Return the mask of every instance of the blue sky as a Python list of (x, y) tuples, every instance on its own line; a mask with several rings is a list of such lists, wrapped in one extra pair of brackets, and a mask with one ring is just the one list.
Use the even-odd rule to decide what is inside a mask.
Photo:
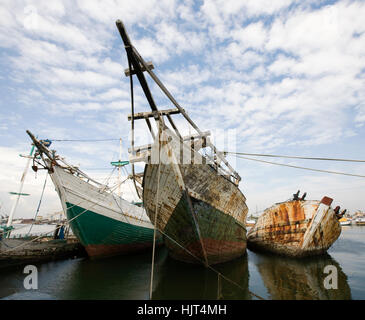
[[(235, 144), (223, 147), (232, 151), (365, 159), (365, 46), (365, 1), (298, 1), (294, 0), (202, 1), (50, 1), (0, 0), (0, 7), (0, 204), (2, 213), (9, 212), (12, 199), (8, 192), (16, 191), (26, 160), (17, 155), (29, 152), (30, 142), (24, 130), (29, 129), (41, 138), (66, 139), (92, 139), (123, 138), (125, 158), (129, 141), (130, 123), (126, 120), (130, 110), (129, 83), (123, 72), (127, 65), (126, 55), (115, 24), (116, 19), (122, 19), (135, 46), (145, 59), (153, 61), (156, 73), (202, 130), (233, 132)], [(335, 204), (352, 211), (365, 208), (365, 179), (333, 175), (267, 165), (228, 157), (242, 177), (241, 189), (246, 196), (251, 211), (261, 210), (277, 202), (286, 200), (298, 189), (306, 191), (309, 199), (320, 199), (324, 194), (334, 198)], [(54, 142), (52, 146), (71, 163), (78, 164), (91, 176), (102, 179), (110, 174), (109, 162), (118, 158), (119, 141), (99, 143)], [(45, 174), (29, 172), (24, 190), (32, 195), (22, 200), (16, 216), (32, 216), (36, 210)], [(365, 175), (365, 164), (284, 160), (272, 161)], [(40, 214), (60, 210), (61, 206), (53, 187), (49, 182)], [(148, 106), (141, 90), (136, 89), (136, 111), (147, 111)], [(140, 123), (137, 128), (137, 144), (147, 144), (146, 126)], [(151, 83), (157, 102), (161, 108), (171, 107)], [(125, 198), (133, 199), (129, 186), (124, 187)]]

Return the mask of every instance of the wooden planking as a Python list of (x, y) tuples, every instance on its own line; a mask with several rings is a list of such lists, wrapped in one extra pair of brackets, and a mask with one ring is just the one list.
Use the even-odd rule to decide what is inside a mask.
[[(246, 219), (247, 209), (244, 196), (241, 192), (231, 181), (220, 175), (209, 164), (202, 164), (202, 155), (195, 151), (191, 152), (190, 144), (189, 142), (182, 144), (183, 152), (182, 156), (183, 164), (177, 163), (176, 159), (180, 159), (180, 139), (167, 128), (162, 134), (162, 141), (167, 140), (168, 136), (173, 139), (166, 144), (162, 144), (160, 164), (148, 164), (145, 171), (144, 181), (143, 200), (148, 214), (152, 222), (154, 222), (156, 206), (157, 179), (158, 169), (160, 165), (160, 192), (158, 198), (158, 211), (157, 228), (164, 231), (167, 224), (170, 220), (172, 214), (183, 197), (183, 190), (187, 187), (190, 196), (211, 206), (212, 210), (210, 218), (206, 221), (200, 220), (203, 225), (199, 225), (209, 237), (210, 232), (214, 226), (215, 221), (214, 216), (214, 210), (220, 210), (224, 216), (233, 217), (232, 221), (238, 221), (239, 224), (234, 224), (234, 227), (241, 231)], [(246, 245), (245, 239), (241, 240), (241, 244), (230, 244), (232, 225), (224, 225), (220, 230), (221, 241), (222, 247), (217, 241), (208, 251), (208, 255), (215, 253), (214, 263), (235, 256), (237, 252), (237, 246), (241, 249), (240, 254), (242, 254)], [(184, 242), (184, 238), (179, 238), (179, 232), (170, 235), (179, 243)], [(152, 152), (158, 152), (158, 146), (157, 142), (151, 146)], [(192, 221), (185, 221), (185, 225), (193, 227)], [(182, 176), (182, 183), (179, 183), (180, 179), (180, 169)], [(201, 247), (198, 246), (195, 251), (199, 253)], [(171, 250), (178, 250), (175, 245), (175, 249), (171, 246)], [(242, 232), (246, 232), (244, 227)], [(207, 261), (211, 261), (209, 256)], [(182, 255), (175, 252), (178, 256)], [(190, 164), (193, 159), (193, 165)]]
[[(325, 252), (337, 239), (342, 231), (339, 223), (332, 208), (322, 208), (319, 201), (307, 201), (294, 200), (276, 204), (268, 209), (258, 218), (256, 225), (248, 232), (248, 244), (250, 248), (273, 252), (284, 255), (300, 257), (319, 254)], [(310, 232), (312, 223), (318, 210), (322, 214), (314, 231)], [(306, 236), (305, 246), (301, 247)]]

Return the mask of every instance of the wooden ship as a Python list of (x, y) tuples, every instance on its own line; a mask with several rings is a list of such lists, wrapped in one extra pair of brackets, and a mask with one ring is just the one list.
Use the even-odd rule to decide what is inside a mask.
[(256, 224), (247, 234), (248, 248), (253, 250), (266, 251), (288, 256), (297, 257), (311, 256), (325, 253), (328, 249), (337, 239), (341, 232), (341, 226), (339, 222), (346, 210), (339, 214), (340, 207), (331, 208), (333, 198), (325, 197), (320, 201), (313, 201), (305, 200), (306, 193), (299, 199), (299, 190), (291, 200), (276, 204), (265, 210), (263, 214), (259, 217)]
[[(134, 175), (143, 178), (143, 190), (142, 199), (148, 215), (155, 226), (164, 236), (165, 243), (172, 257), (185, 262), (202, 264), (207, 266), (231, 260), (244, 254), (246, 249), (246, 231), (245, 222), (247, 211), (246, 200), (238, 186), (241, 179), (237, 172), (232, 168), (222, 153), (218, 151), (209, 138), (210, 133), (201, 131), (153, 72), (153, 66), (151, 62), (147, 63), (133, 46), (122, 23), (119, 19), (116, 24), (125, 46), (129, 67), (124, 74), (130, 78), (131, 88), (132, 114), (128, 117), (132, 124), (132, 132), (131, 163), (142, 161), (146, 163), (143, 175)], [(153, 139), (153, 144), (135, 148), (133, 133), (134, 121), (139, 119), (145, 120)], [(159, 111), (150, 90), (143, 72), (147, 72), (152, 79), (176, 108)], [(133, 86), (133, 75), (136, 75), (149, 104), (151, 112), (134, 113)], [(196, 133), (185, 137), (181, 133), (171, 115), (181, 115)], [(150, 118), (155, 119), (156, 131), (151, 126)]]
[[(37, 149), (33, 159), (33, 170), (46, 169), (49, 173), (61, 201), (62, 206), (74, 234), (85, 248), (88, 254), (92, 258), (123, 254), (140, 251), (152, 247), (154, 234), (154, 228), (146, 214), (144, 208), (128, 202), (116, 194), (105, 185), (101, 184), (88, 176), (78, 168), (69, 164), (54, 151), (48, 149), (44, 141), (36, 139), (32, 133), (27, 131)], [(157, 236), (157, 242), (162, 243), (161, 235)]]

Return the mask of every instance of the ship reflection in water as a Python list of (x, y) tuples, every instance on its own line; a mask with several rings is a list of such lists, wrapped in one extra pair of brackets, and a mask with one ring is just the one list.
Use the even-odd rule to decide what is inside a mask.
[[(365, 227), (350, 227), (342, 232), (340, 238), (329, 251), (327, 255), (301, 259), (288, 258), (266, 253), (255, 253), (249, 250), (245, 256), (223, 264), (213, 265), (214, 269), (220, 272), (223, 276), (218, 277), (215, 272), (202, 266), (192, 265), (174, 260), (168, 256), (166, 248), (159, 248), (156, 253), (153, 292), (153, 299), (206, 299), (210, 300), (223, 299), (229, 300), (238, 299), (258, 299), (250, 294), (250, 291), (265, 299), (291, 300), (296, 299), (365, 299), (365, 276), (363, 266), (365, 262), (365, 245), (364, 241)], [(0, 270), (0, 299), (136, 299), (149, 300), (151, 264), (151, 251), (142, 253), (105, 259), (93, 260), (83, 258), (37, 264), (39, 290), (25, 290), (23, 283), (25, 275), (21, 267)], [(325, 268), (329, 264), (337, 269), (338, 289), (325, 289), (324, 279), (331, 274), (325, 273)], [(226, 280), (225, 277), (231, 280), (234, 284)]]
[[(268, 293), (268, 299), (279, 300), (346, 300), (351, 299), (351, 290), (349, 286), (347, 277), (338, 263), (329, 254), (303, 259), (296, 259), (277, 256), (269, 254), (256, 254), (253, 260), (256, 266)], [(334, 266), (333, 270), (325, 272), (325, 266)], [(337, 277), (337, 288), (329, 288), (328, 284), (335, 284), (336, 280)]]
[(247, 255), (226, 263), (213, 266), (214, 270), (218, 271), (221, 275), (210, 269), (205, 267), (179, 262), (167, 256), (158, 273), (158, 280), (153, 292), (153, 299), (205, 299), (209, 300), (218, 299), (251, 299), (248, 289), (248, 282), (249, 276)]

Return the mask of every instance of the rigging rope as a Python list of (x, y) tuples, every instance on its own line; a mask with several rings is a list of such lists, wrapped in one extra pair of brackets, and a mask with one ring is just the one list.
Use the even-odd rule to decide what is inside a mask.
[(346, 173), (334, 171), (324, 170), (311, 168), (299, 166), (292, 165), (267, 161), (251, 158), (241, 156), (237, 156), (238, 158), (243, 159), (265, 163), (282, 166), (300, 169), (312, 171), (319, 172), (334, 174), (341, 175), (358, 177), (365, 178), (365, 176), (363, 175), (361, 175)]
[[(37, 240), (55, 231), (56, 230), (60, 229), (63, 225), (57, 226), (54, 230), (44, 233), (37, 237), (28, 241), (17, 246), (13, 247), (8, 250), (4, 251), (4, 253), (15, 250)], [(89, 211), (89, 209), (86, 209), (80, 213), (66, 222), (70, 225), (70, 221), (71, 222), (82, 215), (84, 213)], [(82, 202), (87, 201), (89, 202), (89, 200), (85, 199), (80, 202), (69, 207), (67, 207), (67, 210), (75, 206), (79, 206)], [(100, 200), (89, 207), (92, 208), (102, 202)]]
[(51, 140), (53, 142), (99, 142), (112, 141), (116, 141), (120, 139), (114, 139), (110, 138), (112, 139), (48, 139)]
[[(131, 103), (131, 130), (132, 137), (131, 145), (133, 153), (134, 151), (134, 96), (133, 81), (132, 66), (130, 60), (128, 56), (128, 64), (130, 72), (130, 77), (129, 75), (130, 81)], [(138, 198), (142, 199), (142, 195), (140, 195), (140, 194), (137, 187), (135, 179), (135, 167), (134, 163), (131, 164), (132, 170), (132, 174), (134, 186), (137, 194)]]
[(160, 166), (161, 156), (161, 123), (159, 123), (159, 129), (158, 127), (159, 133), (158, 137), (159, 141), (159, 160), (158, 167), (157, 184), (156, 199), (155, 208), (154, 231), (153, 242), (152, 263), (151, 273), (150, 288), (150, 300), (152, 300), (153, 281), (154, 271), (155, 248), (156, 238), (156, 227), (158, 211), (159, 192), (160, 182), (160, 170), (161, 164)]
[(224, 151), (224, 154), (243, 155), (265, 157), (288, 158), (291, 159), (314, 160), (329, 161), (355, 162), (365, 163), (365, 160), (344, 159), (338, 158), (334, 158), (314, 157), (310, 157), (296, 156), (278, 155), (266, 154), (246, 153), (236, 152)]
[[(160, 161), (159, 161), (157, 181), (157, 190), (156, 197), (154, 227), (154, 237), (153, 244), (152, 263), (151, 273), (150, 288), (150, 299), (152, 299), (153, 281), (154, 268), (155, 248), (156, 235), (156, 231), (158, 231), (184, 250), (193, 257), (199, 261), (203, 264), (208, 268), (227, 281), (241, 289), (242, 291), (246, 291), (244, 288), (234, 281), (228, 278), (221, 273), (210, 265), (206, 263), (180, 244), (165, 233), (156, 227), (157, 218), (158, 210), (158, 199), (160, 183)], [(254, 293), (247, 289), (248, 293), (252, 296), (256, 297), (256, 298), (261, 300), (265, 300), (264, 298)], [(161, 152), (161, 145), (160, 141), (159, 142), (159, 157)], [(159, 131), (159, 140), (160, 140), (160, 130)]]
[[(157, 229), (159, 232), (168, 238), (173, 242), (184, 250), (198, 261), (204, 264), (204, 261), (200, 259), (187, 249), (165, 233), (159, 229)], [(211, 269), (214, 272), (219, 275), (224, 279), (229, 282), (241, 289), (243, 291), (245, 291), (245, 289), (241, 286), (239, 284), (223, 275), (223, 274), (214, 268), (210, 265), (207, 265), (207, 268)], [(247, 290), (249, 294), (261, 300), (265, 300), (266, 299), (256, 294), (249, 290)]]
[(40, 199), (38, 205), (34, 219), (32, 224), (27, 234), (28, 235), (29, 235), (32, 228), (39, 212), (40, 208), (44, 193), (47, 181), (48, 176), (48, 172), (47, 172), (43, 187)]

